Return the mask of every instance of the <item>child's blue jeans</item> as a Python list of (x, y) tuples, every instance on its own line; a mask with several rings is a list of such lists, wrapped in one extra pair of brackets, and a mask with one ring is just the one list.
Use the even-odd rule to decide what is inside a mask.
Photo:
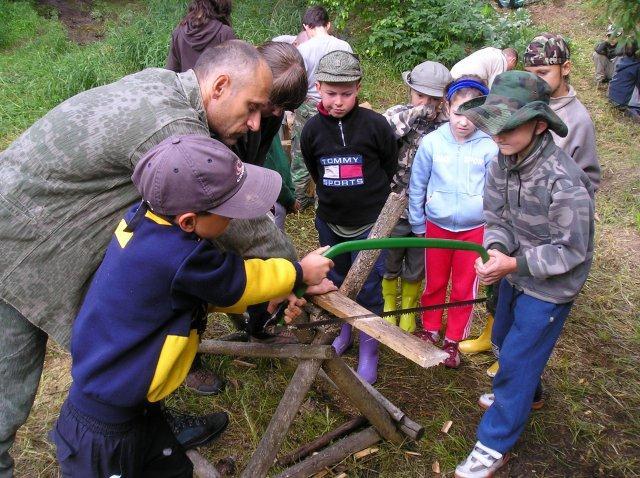
[[(381, 285), (382, 277), (384, 273), (385, 251), (382, 251), (374, 266), (374, 268), (366, 280), (360, 292), (356, 298), (358, 303), (373, 313), (380, 314), (383, 312), (383, 303)], [(352, 238), (346, 238), (336, 234), (322, 219), (316, 217), (315, 222), (319, 237), (319, 241), (322, 246), (331, 246), (340, 243), (358, 239), (366, 239), (370, 233), (370, 229), (366, 231), (359, 236)], [(342, 284), (349, 269), (355, 260), (357, 252), (339, 255), (333, 259), (334, 263), (334, 268), (328, 273), (328, 277), (338, 287)]]
[(493, 381), (494, 404), (483, 415), (477, 432), (478, 440), (486, 446), (504, 454), (512, 449), (525, 427), (530, 411), (536, 389), (540, 384), (540, 378), (559, 336), (571, 308), (572, 302), (561, 304), (550, 303), (533, 297), (512, 286), (505, 278), (499, 284), (498, 302), (492, 332), (492, 343), (499, 352), (499, 369)]

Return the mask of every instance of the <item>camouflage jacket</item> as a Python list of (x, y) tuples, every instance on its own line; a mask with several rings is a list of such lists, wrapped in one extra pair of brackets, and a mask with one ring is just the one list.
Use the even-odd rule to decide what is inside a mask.
[[(177, 134), (210, 134), (198, 83), (193, 70), (178, 74), (164, 69), (147, 69), (110, 84), (83, 92), (63, 102), (35, 123), (0, 154), (0, 299), (10, 304), (31, 322), (43, 330), (64, 346), (68, 345), (71, 327), (86, 288), (99, 264), (115, 227), (127, 209), (140, 198), (131, 181), (132, 169), (143, 154), (169, 136)], [(265, 237), (247, 233), (258, 227), (259, 219), (245, 223), (239, 221), (227, 234), (237, 253)], [(235, 242), (236, 236), (247, 237), (243, 243)], [(265, 216), (264, 221), (276, 228)], [(277, 239), (264, 244), (273, 244)]]
[(415, 107), (411, 105), (397, 105), (386, 110), (383, 115), (392, 128), (395, 136), (399, 142), (398, 167), (391, 184), (392, 191), (399, 193), (407, 190), (409, 183), (411, 168), (416, 151), (422, 138), (427, 134), (437, 128), (437, 114), (432, 106), (426, 105)]
[(585, 174), (570, 157), (555, 145), (549, 132), (543, 134), (530, 154), (519, 163), (515, 164), (515, 157), (506, 157), (501, 154), (491, 162), (485, 186), (484, 201), (484, 212), (486, 223), (484, 242), (486, 248), (496, 248), (517, 259), (518, 270), (506, 277), (511, 283), (533, 297), (553, 303), (564, 303), (572, 301), (579, 292), (587, 278), (592, 261), (594, 244), (594, 213), (593, 190)]
[[(440, 115), (439, 116), (431, 105), (416, 106), (408, 105), (397, 105), (386, 110), (383, 115), (392, 128), (393, 132), (399, 143), (398, 164), (398, 169), (391, 182), (391, 191), (398, 193), (406, 193), (408, 189), (412, 164), (420, 142), (425, 135), (434, 130), (447, 119)], [(408, 219), (408, 211), (403, 211), (401, 218)]]

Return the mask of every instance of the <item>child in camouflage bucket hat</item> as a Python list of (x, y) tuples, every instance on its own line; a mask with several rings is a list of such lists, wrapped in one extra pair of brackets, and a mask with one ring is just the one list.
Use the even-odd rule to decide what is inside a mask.
[[(551, 89), (551, 94), (549, 106), (567, 126), (569, 132), (564, 138), (551, 131), (554, 142), (582, 168), (589, 178), (596, 192), (600, 182), (601, 173), (595, 140), (595, 127), (587, 110), (579, 100), (573, 87), (569, 85), (569, 75), (572, 67), (569, 46), (562, 36), (550, 33), (542, 33), (534, 38), (526, 48), (523, 61), (526, 71), (533, 73), (548, 83)], [(490, 349), (490, 340), (492, 323), (490, 319), (479, 339), (461, 343), (460, 349), (464, 352), (478, 352)], [(497, 370), (497, 362), (487, 371)]]
[(541, 392), (540, 378), (575, 299), (587, 278), (593, 256), (594, 221), (593, 190), (584, 172), (554, 142), (549, 129), (564, 137), (568, 128), (548, 106), (551, 90), (545, 81), (528, 72), (511, 71), (498, 75), (488, 96), (471, 100), (460, 107), (461, 111), (481, 129), (492, 135), (500, 150), (498, 157), (491, 162), (486, 180), (484, 196), (484, 214), (486, 222), (484, 244), (491, 258), (486, 264), (476, 260), (476, 271), (481, 284), (496, 284), (499, 290), (492, 337), (493, 346), (499, 357), (500, 367), (493, 381), (493, 393), (482, 395), (478, 403), (486, 410), (477, 429), (477, 442), (468, 457), (456, 467), (455, 476), (461, 478), (481, 478), (490, 476), (508, 460), (508, 455), (524, 429), (537, 392)]

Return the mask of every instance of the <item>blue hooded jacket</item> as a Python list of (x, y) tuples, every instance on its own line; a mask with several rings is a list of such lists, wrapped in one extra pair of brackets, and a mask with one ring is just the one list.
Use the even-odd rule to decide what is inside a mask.
[(462, 143), (458, 143), (451, 132), (450, 124), (446, 123), (424, 137), (418, 149), (413, 163), (409, 189), (409, 220), (414, 234), (425, 234), (426, 219), (444, 229), (454, 232), (470, 230), (483, 224), (483, 193), (486, 173), (489, 163), (498, 153), (498, 147), (486, 133), (477, 130)]

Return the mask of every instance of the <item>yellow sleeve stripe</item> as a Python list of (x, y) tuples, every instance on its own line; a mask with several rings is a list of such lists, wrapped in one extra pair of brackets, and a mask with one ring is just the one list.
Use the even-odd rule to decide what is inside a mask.
[(241, 313), (250, 305), (262, 303), (278, 297), (286, 296), (292, 291), (296, 277), (296, 273), (294, 265), (286, 259), (273, 258), (268, 260), (256, 259), (244, 260), (245, 271), (247, 280), (245, 290), (239, 301), (232, 306), (224, 308), (216, 308), (215, 310), (220, 312), (237, 313)]
[(153, 213), (149, 210), (147, 210), (145, 214), (145, 217), (160, 225), (169, 226), (173, 225), (169, 222)]
[(164, 398), (178, 388), (187, 376), (199, 346), (199, 336), (195, 330), (191, 330), (189, 337), (169, 335), (166, 338), (157, 363), (153, 378), (147, 393), (147, 399), (151, 402), (156, 402)]

